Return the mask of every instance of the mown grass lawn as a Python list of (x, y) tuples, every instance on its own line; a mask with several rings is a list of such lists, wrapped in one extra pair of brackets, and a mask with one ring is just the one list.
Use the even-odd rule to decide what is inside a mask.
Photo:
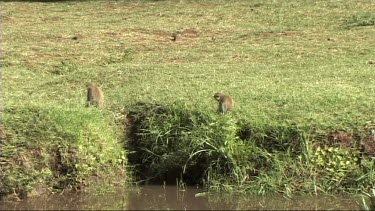
[[(94, 81), (101, 85), (106, 95), (108, 108), (129, 105), (137, 101), (151, 101), (171, 103), (179, 100), (214, 113), (216, 107), (212, 96), (214, 92), (221, 90), (233, 96), (237, 103), (235, 115), (244, 116), (252, 121), (259, 121), (269, 124), (291, 121), (299, 124), (341, 128), (352, 127), (361, 127), (375, 119), (375, 100), (374, 65), (367, 62), (375, 60), (374, 34), (375, 6), (371, 1), (305, 1), (88, 1), (65, 1), (47, 2), (13, 1), (2, 2), (2, 25), (3, 71), (5, 106), (24, 104), (35, 104), (53, 106), (70, 106), (79, 107), (84, 105), (86, 81)], [(172, 33), (183, 32), (180, 40), (172, 41)]]

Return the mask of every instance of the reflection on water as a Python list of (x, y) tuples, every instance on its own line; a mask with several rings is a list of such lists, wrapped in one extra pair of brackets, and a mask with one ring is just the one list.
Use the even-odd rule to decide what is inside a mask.
[(36, 210), (47, 209), (51, 210), (104, 209), (111, 209), (122, 210), (126, 209), (135, 210), (169, 210), (167, 209), (180, 210), (233, 210), (238, 209), (245, 210), (258, 209), (268, 210), (272, 209), (285, 210), (325, 210), (329, 209), (336, 210), (358, 210), (362, 208), (354, 199), (349, 197), (325, 196), (318, 197), (306, 196), (295, 196), (291, 199), (285, 199), (282, 195), (268, 196), (238, 196), (218, 194), (209, 196), (201, 194), (204, 190), (193, 187), (189, 187), (184, 191), (178, 191), (177, 186), (142, 186), (138, 188), (130, 190), (119, 190), (111, 192), (101, 193), (78, 193), (72, 192), (31, 198), (20, 202), (0, 202), (0, 210), (7, 210), (11, 209), (22, 210)]

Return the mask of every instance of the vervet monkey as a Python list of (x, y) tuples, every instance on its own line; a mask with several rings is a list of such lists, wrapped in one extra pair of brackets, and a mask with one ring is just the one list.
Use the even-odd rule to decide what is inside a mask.
[(232, 110), (234, 107), (234, 103), (235, 103), (233, 99), (229, 96), (219, 92), (217, 93), (215, 93), (213, 97), (219, 102), (218, 107), (218, 113), (224, 114), (225, 113), (228, 111)]
[(87, 107), (89, 106), (102, 107), (104, 103), (104, 97), (103, 93), (99, 87), (91, 82), (87, 84)]

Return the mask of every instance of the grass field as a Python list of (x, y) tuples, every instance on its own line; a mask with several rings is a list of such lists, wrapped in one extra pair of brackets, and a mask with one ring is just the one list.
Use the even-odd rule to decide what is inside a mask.
[[(77, 2), (73, 1), (39, 2), (2, 2), (2, 25), (4, 58), (3, 70), (5, 105), (34, 104), (81, 107), (85, 102), (85, 82), (94, 81), (101, 85), (107, 97), (107, 106), (128, 105), (136, 101), (152, 101), (172, 103), (181, 100), (192, 106), (198, 106), (208, 110), (215, 110), (212, 94), (221, 90), (233, 96), (238, 104), (235, 113), (254, 121), (277, 122), (291, 121), (307, 125), (313, 124), (336, 127), (360, 127), (375, 119), (375, 99), (374, 66), (367, 63), (375, 59), (374, 36), (375, 6), (369, 1), (338, 2), (334, 1), (235, 1), (99, 1)], [(171, 34), (185, 30), (192, 30), (176, 42), (171, 41)]]
[[(335, 129), (350, 131), (373, 127), (375, 122), (375, 4), (368, 0), (338, 1), (279, 1), (275, 0), (261, 1), (186, 1), (4, 1), (0, 2), (1, 12), (3, 100), (5, 108), (22, 107), (35, 107), (82, 110), (86, 99), (86, 83), (90, 81), (98, 83), (102, 88), (106, 97), (106, 105), (102, 112), (108, 115), (123, 107), (127, 108), (139, 101), (166, 104), (182, 103), (189, 108), (213, 114), (217, 107), (212, 95), (218, 91), (222, 91), (233, 96), (237, 105), (231, 116), (244, 119), (251, 124), (268, 126), (293, 125), (306, 129), (315, 128), (324, 131)], [(181, 39), (171, 40), (174, 33), (181, 34)]]

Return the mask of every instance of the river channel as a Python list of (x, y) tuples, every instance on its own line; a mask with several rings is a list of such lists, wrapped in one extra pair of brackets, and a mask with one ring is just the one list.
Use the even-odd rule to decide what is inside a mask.
[(142, 186), (128, 190), (120, 189), (113, 191), (87, 192), (78, 193), (76, 192), (68, 192), (34, 197), (18, 202), (0, 202), (0, 210), (85, 210), (89, 209), (102, 210), (255, 210), (322, 210), (359, 210), (363, 209), (359, 199), (347, 196), (298, 196), (286, 197), (282, 195), (262, 196), (239, 196), (223, 194), (204, 194), (204, 190), (196, 187), (188, 187), (182, 190), (175, 186), (158, 186)]

